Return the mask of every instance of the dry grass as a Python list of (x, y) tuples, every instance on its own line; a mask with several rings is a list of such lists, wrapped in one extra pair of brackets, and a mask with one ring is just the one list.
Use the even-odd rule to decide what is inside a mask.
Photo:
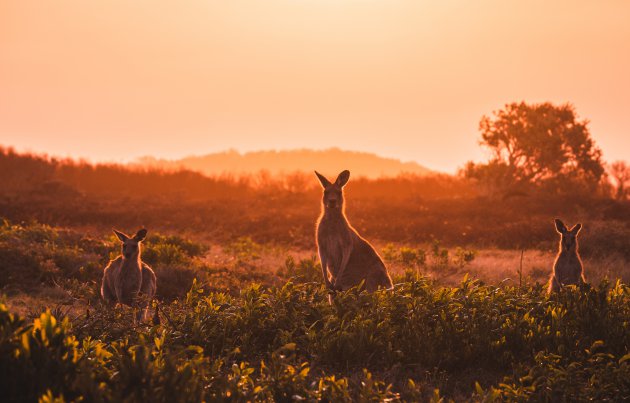
[[(467, 273), (472, 277), (491, 284), (497, 284), (503, 282), (514, 285), (519, 284), (519, 271), (522, 263), (522, 278), (523, 283), (546, 283), (551, 275), (553, 264), (556, 254), (555, 250), (544, 251), (538, 250), (522, 250), (522, 262), (521, 264), (521, 251), (517, 250), (487, 249), (478, 250), (474, 260), (469, 264), (461, 268), (450, 266), (443, 269), (437, 269), (429, 265), (419, 268), (420, 271), (444, 285), (454, 286), (460, 283), (463, 276)], [(592, 257), (583, 259), (585, 276), (589, 282), (598, 283), (605, 278), (613, 280), (620, 278), (625, 282), (630, 281), (630, 264), (619, 254), (602, 257)], [(408, 268), (403, 265), (394, 263), (388, 265), (391, 274), (401, 274)]]
[[(208, 290), (223, 291), (235, 294), (248, 284), (255, 282), (268, 286), (282, 284), (286, 279), (286, 262), (290, 256), (296, 263), (304, 259), (318, 260), (315, 247), (308, 249), (285, 246), (256, 244), (247, 237), (226, 245), (196, 238), (195, 242), (204, 247), (206, 252), (191, 261), (194, 265), (177, 268), (161, 265), (154, 266), (158, 275), (158, 296), (168, 299), (183, 296), (190, 286), (193, 277), (197, 277)], [(520, 250), (486, 249), (477, 250), (473, 261), (465, 265), (457, 265), (451, 261), (445, 266), (436, 265), (431, 255), (431, 244), (410, 245), (425, 251), (427, 255), (426, 264), (415, 267), (417, 271), (433, 279), (440, 285), (457, 286), (466, 274), (489, 284), (505, 283), (511, 285), (541, 283), (547, 283), (557, 251), (528, 249), (522, 252), (522, 263)], [(88, 304), (97, 304), (99, 300), (98, 281), (81, 282), (68, 280), (52, 286), (42, 284), (27, 293), (17, 288), (4, 287), (5, 299), (11, 310), (30, 317), (48, 307), (56, 307), (71, 314), (84, 314)], [(604, 278), (615, 279), (619, 278), (630, 283), (630, 266), (621, 253), (602, 257), (584, 258), (585, 276), (589, 282), (598, 283)], [(411, 267), (400, 262), (386, 262), (392, 276), (401, 275)], [(375, 247), (382, 256), (387, 243), (375, 242)], [(450, 247), (449, 254), (452, 260), (455, 250)], [(393, 248), (400, 249), (403, 244), (393, 244)], [(522, 276), (519, 280), (519, 270), (522, 264)], [(89, 277), (100, 278), (100, 272)]]
[(44, 287), (33, 293), (18, 292), (4, 297), (5, 302), (11, 311), (30, 319), (38, 317), (45, 309), (50, 309), (65, 315), (75, 316), (84, 313), (88, 306), (86, 300), (72, 297), (67, 290), (60, 287)]

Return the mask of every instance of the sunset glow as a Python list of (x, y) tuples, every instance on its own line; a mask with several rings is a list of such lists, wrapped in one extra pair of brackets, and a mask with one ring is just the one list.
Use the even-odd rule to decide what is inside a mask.
[(0, 400), (10, 402), (482, 402), (622, 401), (630, 396), (630, 45), (630, 0), (100, 0), (0, 0)]
[(417, 162), (432, 169), (453, 172), (469, 160), (483, 159), (477, 128), (481, 117), (512, 101), (573, 103), (580, 117), (589, 119), (592, 136), (609, 161), (628, 159), (630, 147), (630, 2), (538, 1), (519, 2), (491, 1), (341, 1), (289, 0), (211, 2), (125, 1), (90, 2), (80, 1), (10, 1), (0, 3), (0, 144), (27, 150), (100, 161), (128, 161), (144, 155), (171, 158), (235, 149), (242, 151), (278, 149), (339, 147)]

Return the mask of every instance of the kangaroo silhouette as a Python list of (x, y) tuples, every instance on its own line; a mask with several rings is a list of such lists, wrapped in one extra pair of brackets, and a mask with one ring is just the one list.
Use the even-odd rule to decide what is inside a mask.
[(156, 290), (156, 276), (152, 269), (141, 260), (141, 242), (146, 238), (147, 229), (140, 229), (133, 238), (115, 229), (114, 232), (122, 244), (121, 249), (122, 254), (110, 262), (104, 270), (101, 289), (101, 295), (104, 300), (111, 305), (118, 303), (130, 306), (139, 309), (136, 316), (137, 321), (147, 319), (149, 302), (154, 297)]
[(549, 282), (548, 293), (557, 292), (563, 285), (577, 285), (585, 282), (583, 271), (583, 264), (580, 257), (578, 249), (578, 236), (583, 224), (577, 224), (569, 230), (561, 220), (556, 218), (555, 223), (556, 230), (560, 235), (559, 250), (553, 265), (553, 272)]
[(343, 189), (350, 177), (350, 172), (346, 170), (339, 174), (334, 184), (316, 171), (315, 172), (323, 188), (322, 212), (317, 222), (316, 235), (316, 240), (324, 281), (327, 287), (332, 290), (345, 290), (364, 282), (366, 290), (373, 291), (379, 288), (392, 288), (392, 282), (385, 265), (379, 255), (368, 241), (361, 237), (358, 233), (350, 224), (345, 214), (344, 197)]

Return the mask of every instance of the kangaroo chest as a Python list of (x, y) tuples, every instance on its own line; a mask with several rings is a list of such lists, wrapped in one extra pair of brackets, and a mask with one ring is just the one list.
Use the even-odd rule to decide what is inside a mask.
[(326, 256), (326, 258), (330, 265), (333, 276), (336, 275), (341, 265), (344, 253), (349, 253), (352, 246), (352, 235), (345, 223), (329, 222), (323, 219), (318, 228), (318, 243), (321, 250)]
[(131, 305), (138, 294), (141, 286), (142, 277), (141, 274), (141, 270), (139, 266), (135, 264), (122, 264), (115, 281), (116, 283), (115, 288), (117, 292), (117, 297), (120, 303)]
[(580, 261), (576, 255), (574, 254), (565, 253), (561, 253), (558, 258), (557, 260), (558, 264), (565, 266), (576, 266), (580, 265)]
[(561, 281), (565, 281), (572, 280), (576, 277), (580, 276), (582, 270), (582, 266), (581, 262), (578, 257), (573, 254), (567, 254), (561, 253), (558, 258), (555, 265), (556, 276), (560, 278)]

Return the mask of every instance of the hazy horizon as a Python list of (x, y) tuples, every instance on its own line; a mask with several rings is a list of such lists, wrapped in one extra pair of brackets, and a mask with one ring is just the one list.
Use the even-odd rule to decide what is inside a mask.
[(153, 155), (145, 155), (133, 156), (126, 158), (111, 158), (95, 159), (85, 156), (46, 152), (46, 151), (29, 148), (21, 148), (13, 146), (9, 144), (0, 144), (0, 148), (11, 149), (15, 150), (18, 154), (29, 154), (37, 156), (46, 156), (51, 158), (64, 159), (70, 159), (76, 161), (84, 161), (94, 164), (110, 164), (133, 165), (140, 164), (147, 160), (152, 160), (159, 162), (177, 163), (186, 160), (203, 158), (210, 156), (224, 155), (235, 153), (242, 157), (250, 156), (255, 154), (264, 153), (298, 153), (304, 151), (317, 153), (331, 151), (339, 151), (345, 153), (357, 153), (377, 157), (384, 160), (394, 160), (402, 165), (407, 164), (415, 164), (422, 168), (439, 173), (452, 173), (434, 169), (418, 161), (410, 160), (403, 160), (399, 158), (382, 155), (375, 152), (354, 150), (336, 147), (332, 146), (323, 148), (309, 148), (305, 147), (281, 149), (267, 149), (244, 151), (233, 148), (210, 152), (206, 153), (202, 152), (193, 153), (185, 155), (172, 157), (164, 157)]
[(590, 120), (590, 130), (606, 161), (627, 160), (630, 147), (630, 74), (630, 3), (611, 0), (593, 3), (564, 1), (515, 3), (492, 0), (471, 3), (452, 1), (432, 2), (359, 0), (271, 0), (264, 3), (240, 1), (212, 3), (194, 1), (178, 4), (160, 1), (90, 3), (74, 1), (43, 3), (32, 1), (7, 1), (0, 5), (0, 143), (17, 149), (98, 162), (129, 162), (145, 155), (172, 160), (234, 149), (242, 153), (261, 150), (326, 149), (333, 147), (415, 162), (434, 170), (453, 173), (468, 160), (482, 161), (486, 155), (478, 143), (479, 118), (513, 101), (573, 103), (580, 118)]

